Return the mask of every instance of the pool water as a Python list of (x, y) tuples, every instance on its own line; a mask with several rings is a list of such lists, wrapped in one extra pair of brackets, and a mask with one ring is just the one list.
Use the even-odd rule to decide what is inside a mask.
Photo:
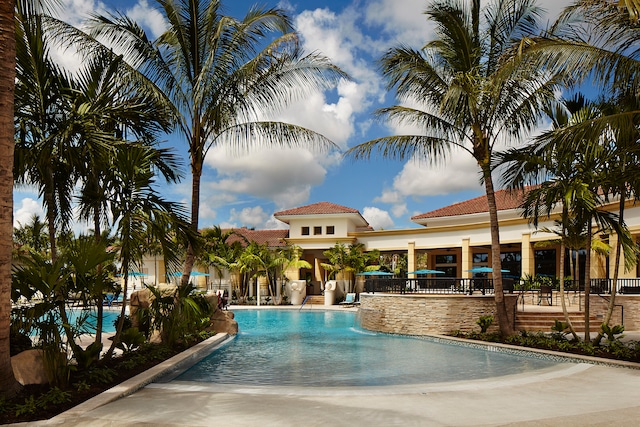
[(324, 387), (405, 385), (479, 379), (527, 372), (554, 366), (557, 362), (439, 343), (424, 339), (363, 331), (356, 326), (356, 314), (352, 312), (275, 310), (239, 310), (235, 312), (240, 331), (237, 337), (177, 377), (176, 381), (214, 382), (219, 384), (281, 386)]
[[(103, 309), (103, 319), (102, 332), (109, 333), (115, 332), (114, 322), (118, 317), (120, 313), (120, 310), (115, 310)], [(83, 329), (88, 333), (93, 334), (96, 332), (97, 317), (95, 309), (88, 312), (88, 316), (83, 325)], [(78, 317), (87, 313), (84, 309), (73, 309), (68, 311), (69, 320), (72, 325), (75, 324)]]

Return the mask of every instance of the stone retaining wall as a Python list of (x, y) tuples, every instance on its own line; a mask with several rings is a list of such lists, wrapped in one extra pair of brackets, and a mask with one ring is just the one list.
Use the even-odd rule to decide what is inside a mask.
[[(361, 306), (359, 312), (361, 327), (368, 330), (409, 335), (446, 334), (456, 330), (465, 331), (480, 330), (476, 322), (481, 316), (493, 315), (495, 320), (489, 331), (498, 331), (495, 304), (493, 296), (433, 295), (424, 295), (370, 294), (360, 293)], [(517, 299), (515, 295), (505, 295), (510, 323), (512, 322)]]
[[(615, 300), (616, 306), (614, 310), (610, 325), (615, 325), (624, 324), (625, 331), (640, 331), (640, 295), (616, 295)], [(590, 314), (598, 316), (599, 319), (603, 319), (607, 309), (608, 300), (596, 295), (590, 295)]]

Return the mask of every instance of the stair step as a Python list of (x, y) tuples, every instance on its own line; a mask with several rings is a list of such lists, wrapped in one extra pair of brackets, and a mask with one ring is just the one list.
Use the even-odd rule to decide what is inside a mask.
[(323, 305), (324, 303), (324, 296), (322, 295), (312, 295), (308, 296), (306, 304), (317, 305)]
[[(564, 315), (561, 313), (537, 312), (531, 312), (523, 313), (521, 312), (516, 314), (516, 320), (515, 324), (516, 330), (525, 331), (535, 331), (550, 332), (556, 320), (564, 322)], [(577, 312), (573, 312), (568, 314), (575, 332), (585, 332), (584, 313)], [(590, 330), (593, 332), (599, 332), (602, 319), (596, 316), (590, 316)]]

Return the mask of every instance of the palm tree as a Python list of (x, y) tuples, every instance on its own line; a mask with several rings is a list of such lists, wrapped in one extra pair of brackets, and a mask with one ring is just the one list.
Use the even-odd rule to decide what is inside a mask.
[(434, 25), (437, 38), (418, 50), (403, 46), (396, 47), (388, 51), (380, 61), (382, 72), (387, 79), (389, 89), (395, 88), (398, 98), (411, 104), (388, 107), (377, 111), (379, 117), (403, 124), (413, 125), (419, 128), (419, 134), (382, 137), (354, 147), (346, 153), (355, 158), (370, 158), (375, 151), (385, 157), (403, 160), (412, 159), (432, 163), (444, 162), (454, 149), (468, 153), (477, 162), (488, 202), (491, 233), (492, 263), (497, 317), (501, 334), (508, 335), (513, 332), (513, 325), (508, 320), (503, 288), (500, 260), (500, 243), (494, 185), (492, 176), (495, 144), (506, 139), (515, 140), (521, 138), (537, 124), (543, 106), (553, 102), (553, 75), (540, 73), (534, 68), (524, 70), (517, 66), (516, 56), (510, 60), (504, 57), (512, 46), (513, 41), (535, 33), (540, 12), (532, 0), (492, 1), (483, 10), (479, 1), (438, 0), (429, 4), (425, 13)]
[[(144, 95), (130, 78), (131, 72), (120, 56), (116, 56), (109, 51), (104, 54), (88, 58), (82, 70), (77, 74), (73, 101), (74, 105), (83, 105), (84, 125), (77, 131), (80, 137), (79, 146), (80, 161), (77, 166), (82, 185), (80, 197), (80, 218), (93, 222), (95, 238), (99, 239), (103, 223), (107, 224), (108, 202), (105, 198), (105, 190), (110, 172), (113, 168), (114, 150), (127, 149), (127, 144), (134, 143), (154, 147), (160, 133), (169, 130), (171, 118), (166, 110), (161, 107), (156, 97)], [(158, 150), (154, 169), (168, 182), (177, 182), (180, 177), (180, 164), (172, 153), (166, 150)], [(100, 141), (91, 141), (95, 136), (94, 128), (102, 129), (103, 133), (99, 137)]]
[(163, 199), (153, 187), (155, 175), (153, 171), (154, 160), (157, 155), (156, 150), (137, 145), (130, 145), (125, 149), (116, 151), (113, 174), (106, 189), (113, 220), (116, 225), (116, 235), (118, 239), (118, 256), (122, 271), (124, 300), (113, 343), (106, 356), (110, 358), (122, 332), (125, 314), (129, 272), (140, 265), (146, 249), (144, 244), (146, 236), (153, 235), (162, 246), (165, 262), (171, 269), (177, 266), (177, 249), (174, 238), (192, 242), (194, 237), (189, 233), (185, 215), (179, 207)]
[(13, 236), (14, 242), (19, 247), (18, 252), (34, 251), (44, 255), (49, 254), (49, 242), (46, 224), (42, 222), (37, 214), (33, 214), (30, 222), (26, 224), (22, 224), (18, 222), (19, 226), (18, 228), (14, 228)]
[(232, 229), (224, 231), (218, 226), (215, 226), (201, 230), (200, 234), (203, 242), (203, 250), (197, 262), (202, 265), (215, 270), (219, 279), (219, 289), (221, 286), (224, 272), (229, 270), (231, 264), (234, 260), (232, 256), (233, 252), (232, 248), (228, 242), (230, 237), (237, 234)]
[[(577, 141), (573, 139), (571, 144), (567, 144), (564, 137), (569, 129), (602, 114), (596, 104), (574, 103), (579, 109), (569, 109), (570, 115), (561, 120), (554, 119), (557, 127), (542, 134), (531, 145), (524, 148), (511, 150), (502, 156), (503, 161), (512, 162), (505, 174), (506, 180), (513, 186), (521, 186), (525, 184), (539, 184), (528, 192), (523, 205), (523, 216), (530, 218), (536, 227), (540, 216), (549, 217), (556, 206), (562, 207), (559, 222), (561, 243), (560, 274), (561, 292), (564, 292), (564, 253), (567, 242), (578, 239), (584, 241), (584, 247), (587, 253), (585, 269), (585, 341), (589, 341), (590, 287), (590, 254), (593, 248), (593, 235), (615, 231), (627, 252), (633, 247), (628, 231), (617, 215), (601, 209), (606, 200), (601, 193), (601, 183), (606, 182), (611, 165), (612, 147), (607, 138), (607, 134), (592, 134), (590, 138)], [(568, 323), (568, 317), (563, 299), (563, 310)]]
[(69, 120), (72, 107), (69, 99), (71, 84), (68, 76), (49, 58), (49, 40), (44, 30), (43, 15), (39, 9), (30, 6), (27, 1), (18, 1), (16, 11), (16, 40), (17, 72), (15, 94), (16, 145), (14, 174), (17, 183), (36, 185), (44, 202), (49, 233), (51, 256), (54, 261), (57, 257), (56, 238), (57, 230), (66, 228), (72, 216), (71, 195), (75, 181), (73, 164), (78, 154), (73, 145), (73, 138), (69, 130)]
[[(230, 143), (236, 150), (244, 150), (262, 141), (275, 146), (296, 146), (310, 144), (324, 149), (334, 146), (322, 136), (303, 128), (286, 123), (258, 120), (258, 114), (277, 111), (295, 99), (299, 99), (312, 91), (332, 84), (346, 75), (318, 54), (305, 55), (300, 49), (297, 35), (291, 31), (290, 19), (279, 9), (251, 8), (242, 21), (221, 14), (222, 2), (218, 0), (181, 0), (173, 2), (158, 0), (159, 9), (170, 26), (157, 40), (150, 39), (140, 27), (123, 16), (95, 17), (92, 23), (92, 35), (124, 50), (125, 59), (135, 66), (166, 95), (168, 105), (178, 116), (177, 130), (188, 143), (191, 163), (192, 188), (191, 195), (191, 227), (194, 232), (198, 231), (201, 179), (205, 157), (213, 146)], [(188, 245), (181, 285), (186, 286), (195, 258), (194, 248)]]
[(11, 278), (13, 197), (14, 128), (13, 124), (15, 71), (16, 58), (15, 39), (14, 2), (10, 1), (0, 2), (0, 63), (0, 237), (0, 293), (0, 397), (13, 397), (21, 387), (14, 376), (10, 355), (10, 344)]

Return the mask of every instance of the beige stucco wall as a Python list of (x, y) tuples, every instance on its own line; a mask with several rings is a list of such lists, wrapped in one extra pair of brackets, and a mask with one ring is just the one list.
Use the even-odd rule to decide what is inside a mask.
[[(430, 295), (406, 295), (372, 294), (361, 293), (360, 297), (361, 305), (359, 314), (361, 327), (368, 330), (409, 335), (444, 334), (457, 330), (464, 331), (481, 330), (476, 323), (480, 316), (491, 315), (496, 317), (495, 304), (493, 296)], [(513, 316), (516, 299), (516, 295), (505, 295), (510, 321), (513, 322)], [(497, 322), (496, 320), (488, 331), (497, 331)]]

